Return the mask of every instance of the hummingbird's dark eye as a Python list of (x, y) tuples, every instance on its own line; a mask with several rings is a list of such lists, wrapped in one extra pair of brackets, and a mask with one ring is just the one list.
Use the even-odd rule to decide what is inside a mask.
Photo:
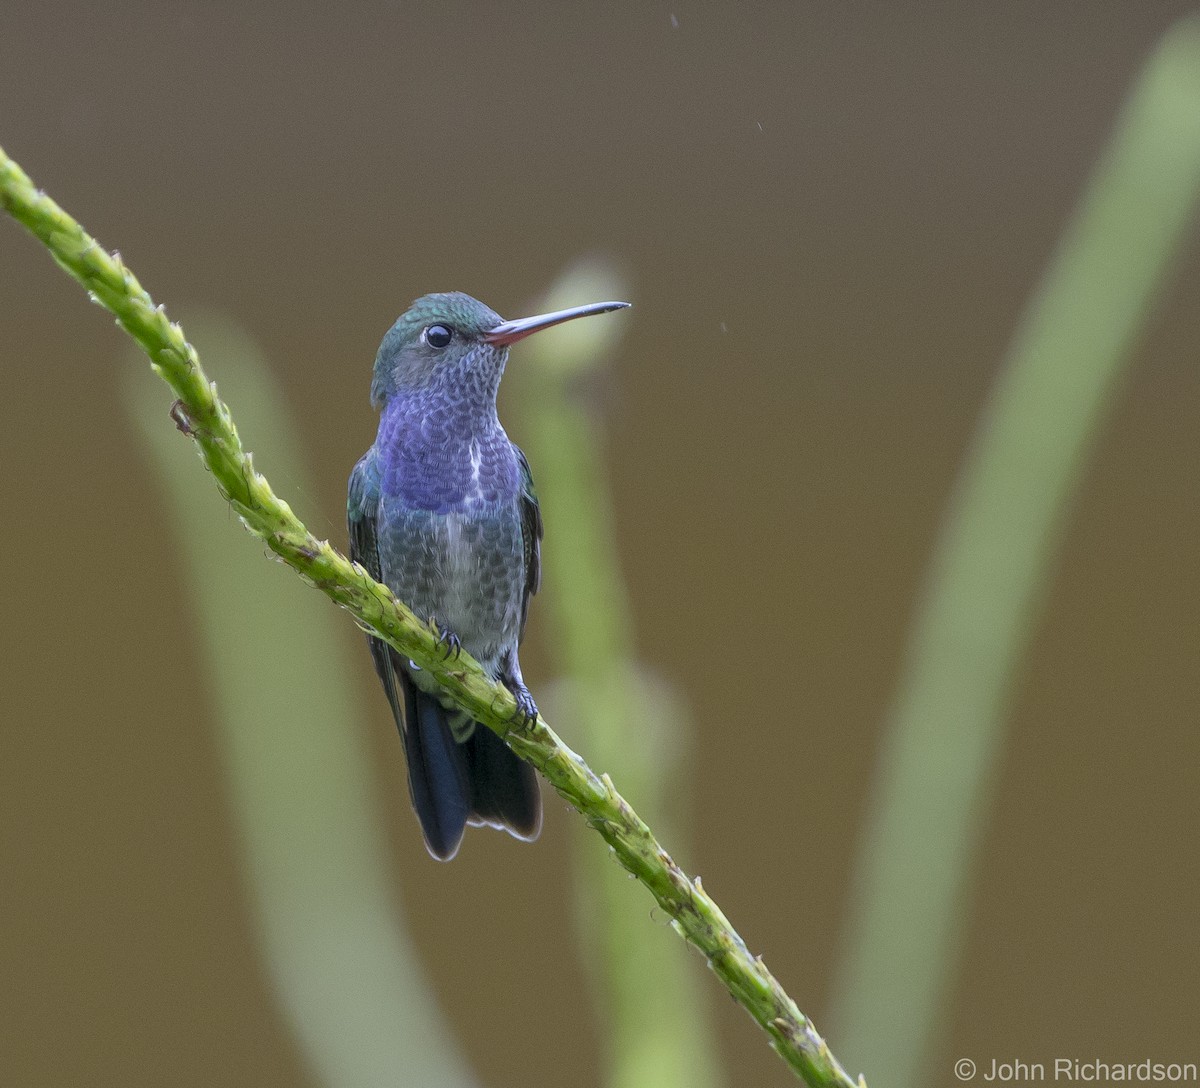
[(453, 336), (452, 330), (447, 326), (440, 324), (435, 324), (427, 327), (424, 331), (423, 336), (427, 344), (435, 348), (443, 348), (449, 344)]

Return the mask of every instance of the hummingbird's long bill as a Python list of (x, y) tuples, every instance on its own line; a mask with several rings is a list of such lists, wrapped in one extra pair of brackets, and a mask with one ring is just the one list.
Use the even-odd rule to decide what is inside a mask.
[(576, 318), (611, 312), (632, 305), (627, 302), (612, 301), (591, 304), (557, 311), (537, 316), (503, 322), (482, 335), (483, 340), (493, 345), (504, 346), (510, 345), (533, 333)]

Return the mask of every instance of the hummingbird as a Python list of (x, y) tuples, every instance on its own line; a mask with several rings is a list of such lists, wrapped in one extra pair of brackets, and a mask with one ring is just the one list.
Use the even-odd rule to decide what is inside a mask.
[[(384, 336), (374, 364), (370, 401), (381, 413), (376, 441), (356, 465), (349, 480), (348, 509), (350, 556), (439, 632), (439, 645), (448, 659), (465, 650), (513, 694), (518, 708), (513, 723), (527, 725), (537, 718), (537, 706), (522, 677), (518, 656), (531, 597), (540, 587), (543, 522), (528, 462), (500, 425), (495, 401), (511, 345), (531, 334), (568, 320), (625, 308), (628, 302), (605, 302), (509, 321), (466, 293), (429, 293), (415, 301)], [(455, 857), (467, 824), (501, 828), (520, 840), (533, 841), (541, 831), (542, 809), (536, 774), (492, 731), (452, 705), (429, 674), (380, 639), (368, 636), (371, 654), (404, 744), (411, 798), (430, 855), (442, 861)]]

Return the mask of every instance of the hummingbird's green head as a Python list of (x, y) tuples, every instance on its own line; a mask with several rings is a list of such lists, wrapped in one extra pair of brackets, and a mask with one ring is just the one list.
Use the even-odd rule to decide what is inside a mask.
[(484, 304), (461, 292), (427, 294), (416, 300), (385, 335), (376, 358), (371, 393), (372, 403), (378, 408), (392, 394), (430, 394), (444, 388), (451, 395), (464, 393), (463, 386), (475, 387), (494, 398), (511, 344), (532, 333), (573, 318), (608, 312), (630, 305), (623, 302), (599, 303), (508, 322)]
[(504, 365), (495, 356), (504, 350), (486, 345), (482, 338), (485, 331), (503, 323), (500, 316), (477, 300), (461, 292), (427, 294), (416, 300), (385, 335), (376, 358), (371, 401), (378, 407), (392, 393), (431, 390), (454, 374), (460, 372), (466, 362), (489, 369)]

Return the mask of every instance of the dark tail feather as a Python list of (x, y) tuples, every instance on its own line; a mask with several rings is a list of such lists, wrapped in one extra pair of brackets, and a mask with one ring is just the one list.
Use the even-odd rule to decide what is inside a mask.
[(516, 756), (498, 736), (485, 726), (476, 725), (475, 730), (463, 746), (468, 768), (471, 812), (467, 820), (474, 825), (484, 824), (505, 829), (518, 838), (528, 841), (538, 838), (542, 822), (542, 806), (536, 774), (533, 767)]
[(430, 853), (439, 860), (450, 860), (457, 853), (469, 815), (469, 766), (465, 751), (454, 740), (447, 719), (447, 712), (435, 698), (416, 688), (406, 677), (402, 683), (407, 689), (407, 724), (403, 732), (411, 796)]
[(375, 661), (403, 738), (412, 802), (430, 853), (439, 860), (450, 860), (457, 852), (467, 823), (499, 827), (526, 841), (537, 838), (543, 819), (536, 773), (487, 728), (478, 724), (465, 744), (456, 744), (449, 723), (449, 713), (435, 697), (417, 688), (396, 654), (380, 642)]

